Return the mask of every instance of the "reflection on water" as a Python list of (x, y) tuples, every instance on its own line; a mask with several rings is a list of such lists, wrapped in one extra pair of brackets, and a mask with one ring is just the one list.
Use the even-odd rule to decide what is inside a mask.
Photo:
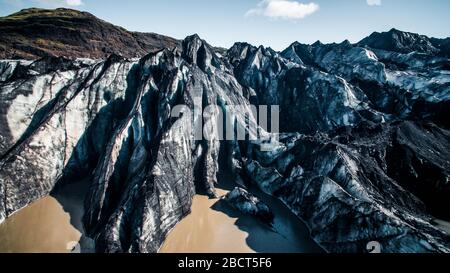
[(71, 252), (73, 246), (74, 247), (81, 237), (81, 233), (70, 224), (70, 218), (69, 214), (65, 212), (59, 202), (54, 197), (46, 197), (19, 211), (0, 225), (0, 253), (37, 253), (41, 252), (48, 253), (66, 253)]
[[(322, 252), (321, 248), (314, 243), (303, 223), (280, 202), (259, 192), (258, 196), (270, 206), (275, 215), (274, 228), (272, 229), (252, 217), (235, 212), (224, 203), (216, 199), (212, 200), (205, 196), (198, 195), (193, 199), (192, 213), (180, 222), (169, 234), (165, 242), (161, 248), (159, 253), (181, 253), (185, 252), (204, 253), (292, 253)], [(224, 190), (218, 190), (219, 196), (228, 193)]]

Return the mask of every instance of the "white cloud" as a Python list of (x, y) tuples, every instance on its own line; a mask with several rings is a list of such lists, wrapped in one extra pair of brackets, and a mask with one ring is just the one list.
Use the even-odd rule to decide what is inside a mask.
[(319, 10), (319, 5), (313, 2), (305, 4), (297, 1), (289, 0), (262, 0), (257, 6), (257, 7), (246, 12), (246, 16), (264, 16), (275, 19), (294, 20), (301, 19), (314, 13)]
[(66, 0), (67, 5), (72, 6), (78, 6), (83, 5), (83, 4), (82, 0)]
[(380, 6), (381, 4), (381, 0), (367, 0), (367, 4), (370, 6)]

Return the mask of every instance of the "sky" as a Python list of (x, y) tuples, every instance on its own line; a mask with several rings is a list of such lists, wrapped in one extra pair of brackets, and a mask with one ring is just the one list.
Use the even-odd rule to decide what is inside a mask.
[(133, 31), (154, 32), (180, 39), (195, 33), (214, 46), (230, 47), (236, 42), (246, 42), (256, 45), (269, 46), (276, 50), (281, 50), (287, 47), (293, 42), (312, 43), (318, 40), (325, 43), (340, 42), (346, 39), (356, 42), (376, 31), (387, 31), (393, 28), (439, 38), (450, 37), (450, 1), (446, 0), (126, 0), (0, 0), (0, 16), (4, 16), (24, 8), (35, 7), (50, 8), (67, 7), (90, 12), (100, 18)]

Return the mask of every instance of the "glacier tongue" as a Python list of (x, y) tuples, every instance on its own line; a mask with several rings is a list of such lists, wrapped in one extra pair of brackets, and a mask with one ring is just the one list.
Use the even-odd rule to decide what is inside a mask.
[[(88, 236), (95, 239), (97, 252), (157, 252), (166, 235), (190, 210), (193, 196), (198, 189), (213, 198), (218, 180), (219, 166), (231, 171), (237, 186), (252, 184), (283, 201), (295, 214), (306, 222), (314, 240), (329, 252), (364, 252), (368, 242), (378, 241), (386, 252), (450, 252), (449, 236), (430, 224), (434, 216), (448, 219), (450, 188), (448, 184), (450, 157), (448, 122), (441, 116), (448, 112), (449, 75), (445, 68), (448, 59), (417, 54), (392, 53), (355, 46), (348, 43), (325, 45), (319, 43), (309, 46), (296, 43), (280, 54), (268, 48), (237, 43), (221, 57), (197, 35), (186, 37), (179, 48), (162, 50), (133, 61), (114, 55), (105, 60), (46, 58), (34, 62), (5, 60), (0, 63), (0, 221), (59, 187), (87, 179), (91, 180), (85, 203), (84, 225)], [(213, 110), (203, 117), (194, 111), (212, 106), (231, 110), (224, 115), (234, 119), (243, 128), (246, 121), (256, 122), (256, 116), (245, 117), (241, 107), (249, 110), (251, 105), (280, 105), (280, 134), (272, 134), (278, 141), (247, 140), (223, 141), (216, 127), (221, 112)], [(198, 130), (204, 127), (212, 132), (209, 138), (197, 138)], [(186, 107), (176, 118), (171, 114), (180, 104)], [(267, 136), (271, 134), (258, 127), (257, 131)]]

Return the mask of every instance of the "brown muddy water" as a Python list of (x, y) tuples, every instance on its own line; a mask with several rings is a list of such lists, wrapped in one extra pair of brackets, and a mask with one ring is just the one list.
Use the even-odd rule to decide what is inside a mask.
[(70, 224), (70, 215), (65, 212), (61, 204), (54, 197), (46, 197), (19, 211), (13, 215), (0, 225), (0, 253), (33, 253), (37, 252), (54, 253), (69, 253), (81, 237), (81, 233)]
[[(257, 191), (259, 197), (270, 206), (275, 215), (274, 227), (270, 228), (252, 217), (242, 215), (234, 211), (218, 199), (211, 199), (202, 195), (196, 195), (193, 200), (192, 213), (180, 222), (169, 234), (165, 242), (160, 249), (160, 253), (178, 253), (182, 252), (205, 253), (286, 253), (323, 252), (310, 237), (305, 225), (279, 201)], [(93, 241), (83, 236), (82, 218), (83, 214), (83, 202), (87, 184), (83, 183), (75, 185), (70, 185), (52, 197), (46, 197), (23, 209), (13, 215), (0, 225), (0, 253), (32, 253), (39, 252), (50, 253), (93, 252)], [(218, 195), (225, 195), (229, 189), (218, 189)]]
[[(279, 201), (255, 189), (251, 190), (271, 208), (275, 216), (273, 229), (253, 217), (243, 215), (234, 211), (223, 201), (216, 199), (210, 199), (206, 196), (196, 195), (193, 201), (192, 212), (175, 227), (169, 234), (165, 242), (160, 249), (160, 253), (182, 253), (186, 252), (201, 253), (318, 253), (323, 251), (310, 237), (306, 226)], [(221, 196), (225, 195), (229, 190), (218, 189), (217, 193)]]
[(88, 181), (82, 181), (80, 183), (66, 186), (61, 192), (44, 198), (20, 210), (4, 221), (0, 226), (0, 253), (66, 253), (93, 252), (93, 244), (91, 240), (83, 236), (82, 218), (84, 209), (84, 195), (88, 185)]

